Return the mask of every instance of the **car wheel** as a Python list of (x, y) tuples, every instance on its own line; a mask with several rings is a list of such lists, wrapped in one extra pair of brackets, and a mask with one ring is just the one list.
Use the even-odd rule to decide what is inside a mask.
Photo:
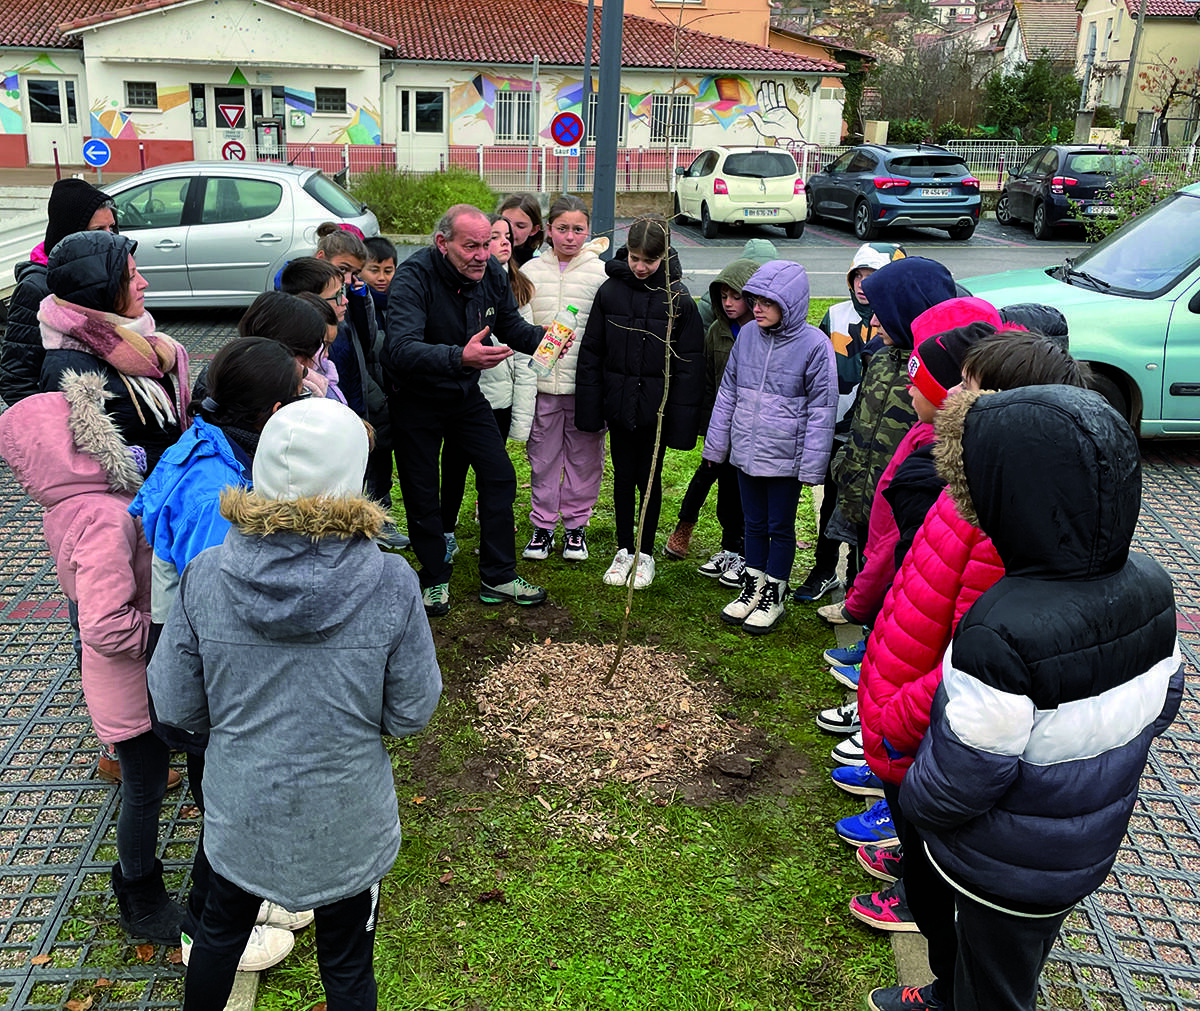
[(1002, 225), (1011, 225), (1016, 223), (1016, 219), (1011, 215), (1009, 196), (1006, 191), (1000, 194), (995, 210), (995, 216), (998, 223)]
[(687, 221), (687, 217), (682, 211), (680, 202), (677, 192), (673, 199), (673, 215), (676, 223), (684, 223)]
[(1094, 371), (1089, 382), (1090, 388), (1101, 395), (1126, 421), (1132, 422), (1129, 398), (1124, 387), (1108, 375), (1104, 373)]
[(1038, 240), (1048, 240), (1051, 236), (1050, 228), (1046, 219), (1046, 211), (1044, 203), (1040, 203), (1035, 207), (1033, 219), (1033, 237)]
[(806, 222), (809, 224), (816, 224), (819, 220), (819, 216), (815, 209), (815, 201), (810, 197), (806, 204)]
[(947, 230), (950, 238), (957, 241), (964, 241), (970, 239), (975, 230), (975, 224), (965, 224), (952, 227)]
[(861, 240), (868, 241), (874, 238), (877, 233), (877, 229), (873, 220), (870, 208), (866, 201), (861, 201), (855, 206), (853, 221), (854, 234)]
[(718, 234), (718, 224), (711, 217), (707, 203), (702, 203), (700, 221), (702, 234), (705, 238), (712, 239), (716, 238)]
[(790, 239), (798, 239), (802, 237), (805, 227), (805, 222), (798, 221), (789, 223), (784, 226), (785, 235)]

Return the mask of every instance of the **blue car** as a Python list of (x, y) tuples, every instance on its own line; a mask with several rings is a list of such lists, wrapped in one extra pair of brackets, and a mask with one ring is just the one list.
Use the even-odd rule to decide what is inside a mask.
[(870, 241), (886, 228), (900, 226), (944, 228), (953, 240), (967, 240), (973, 234), (981, 213), (980, 185), (960, 157), (941, 147), (930, 145), (887, 145), (863, 144), (845, 153), (822, 171), (811, 176), (807, 183), (807, 213), (809, 222), (825, 219), (849, 223), (859, 240)]

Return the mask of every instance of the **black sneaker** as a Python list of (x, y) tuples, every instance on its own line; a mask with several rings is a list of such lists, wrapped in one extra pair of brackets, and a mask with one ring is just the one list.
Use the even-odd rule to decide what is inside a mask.
[(554, 541), (554, 530), (534, 527), (532, 535), (523, 551), (523, 558), (531, 560), (546, 560), (553, 549)]
[(569, 529), (565, 531), (562, 555), (564, 560), (575, 561), (586, 561), (590, 557), (586, 543), (586, 535), (584, 527)]
[(947, 1006), (944, 1002), (936, 997), (934, 992), (936, 985), (935, 981), (922, 987), (897, 987), (879, 988), (871, 991), (867, 998), (867, 1007), (873, 1011), (939, 1011)]
[(838, 588), (840, 581), (836, 575), (820, 573), (814, 570), (793, 593), (793, 599), (797, 602), (812, 602), (822, 598)]

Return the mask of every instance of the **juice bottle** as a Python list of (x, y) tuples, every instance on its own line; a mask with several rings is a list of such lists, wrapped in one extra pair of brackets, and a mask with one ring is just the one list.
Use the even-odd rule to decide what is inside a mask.
[(578, 311), (575, 306), (568, 306), (556, 314), (543, 339), (529, 361), (529, 365), (539, 376), (544, 377), (550, 374), (563, 351), (574, 336), (577, 323)]

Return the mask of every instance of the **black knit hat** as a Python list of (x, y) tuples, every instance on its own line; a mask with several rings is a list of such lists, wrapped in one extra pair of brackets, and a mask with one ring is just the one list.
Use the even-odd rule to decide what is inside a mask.
[(962, 363), (971, 347), (981, 339), (996, 332), (996, 328), (988, 322), (974, 322), (930, 337), (921, 342), (910, 357), (908, 368), (911, 383), (936, 407), (940, 407), (946, 398), (948, 390), (960, 382)]
[(48, 203), (48, 222), (43, 249), (47, 257), (60, 240), (71, 233), (85, 230), (92, 216), (99, 208), (110, 200), (109, 196), (82, 179), (66, 178), (57, 181), (53, 186)]

